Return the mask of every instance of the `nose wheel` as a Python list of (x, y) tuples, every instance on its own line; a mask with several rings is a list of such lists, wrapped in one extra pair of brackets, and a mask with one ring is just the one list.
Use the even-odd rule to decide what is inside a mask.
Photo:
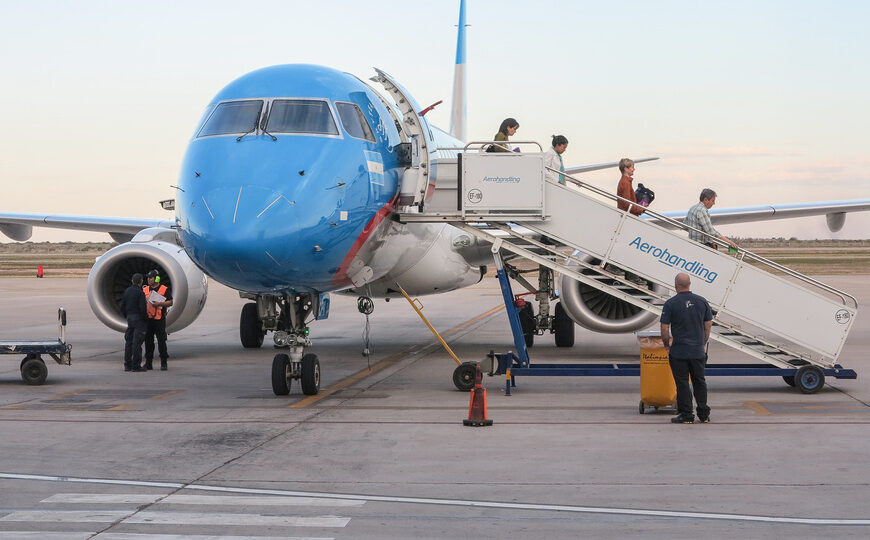
[(279, 353), (273, 358), (271, 379), (274, 395), (281, 396), (288, 395), (294, 379), (300, 380), (303, 394), (308, 395), (316, 395), (320, 390), (321, 371), (318, 357), (314, 354), (304, 354), (298, 362), (292, 361), (290, 355), (283, 353)]

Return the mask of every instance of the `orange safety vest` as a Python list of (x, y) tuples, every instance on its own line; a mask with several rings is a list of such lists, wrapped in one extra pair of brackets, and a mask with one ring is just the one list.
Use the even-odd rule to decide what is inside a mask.
[[(150, 302), (146, 302), (148, 318), (158, 320), (162, 318), (163, 314), (163, 308), (153, 306)], [(165, 285), (160, 285), (155, 289), (158, 294), (165, 296), (167, 288)], [(150, 294), (151, 290), (150, 286), (146, 285), (142, 287), (147, 300)]]

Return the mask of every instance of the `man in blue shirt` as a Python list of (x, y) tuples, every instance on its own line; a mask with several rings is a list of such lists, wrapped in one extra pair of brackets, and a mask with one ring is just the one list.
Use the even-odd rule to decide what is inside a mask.
[[(670, 365), (677, 389), (677, 401), (678, 415), (670, 420), (674, 423), (694, 423), (694, 416), (692, 410), (692, 394), (694, 394), (698, 418), (703, 423), (709, 422), (710, 409), (707, 405), (707, 390), (704, 371), (707, 357), (705, 348), (709, 339), (712, 323), (712, 311), (708, 302), (702, 297), (691, 292), (689, 274), (681, 273), (675, 277), (675, 287), (677, 294), (668, 300), (663, 306), (661, 318), (661, 335), (664, 346), (668, 349)], [(689, 374), (692, 382), (690, 387)]]

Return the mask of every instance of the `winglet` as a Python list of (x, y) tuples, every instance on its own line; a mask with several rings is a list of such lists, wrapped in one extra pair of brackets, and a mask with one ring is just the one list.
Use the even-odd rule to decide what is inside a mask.
[(466, 31), (465, 0), (460, 0), (460, 7), (457, 38), (456, 63), (455, 67), (450, 132), (455, 137), (461, 140), (465, 140), (466, 116), (465, 81), (466, 53)]

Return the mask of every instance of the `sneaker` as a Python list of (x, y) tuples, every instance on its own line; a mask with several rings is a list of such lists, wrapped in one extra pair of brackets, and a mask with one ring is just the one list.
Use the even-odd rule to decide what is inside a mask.
[(702, 423), (710, 423), (710, 418), (708, 417), (700, 418), (699, 416), (699, 422)]
[(694, 418), (680, 415), (677, 415), (671, 419), (671, 422), (677, 424), (693, 424), (694, 422)]

